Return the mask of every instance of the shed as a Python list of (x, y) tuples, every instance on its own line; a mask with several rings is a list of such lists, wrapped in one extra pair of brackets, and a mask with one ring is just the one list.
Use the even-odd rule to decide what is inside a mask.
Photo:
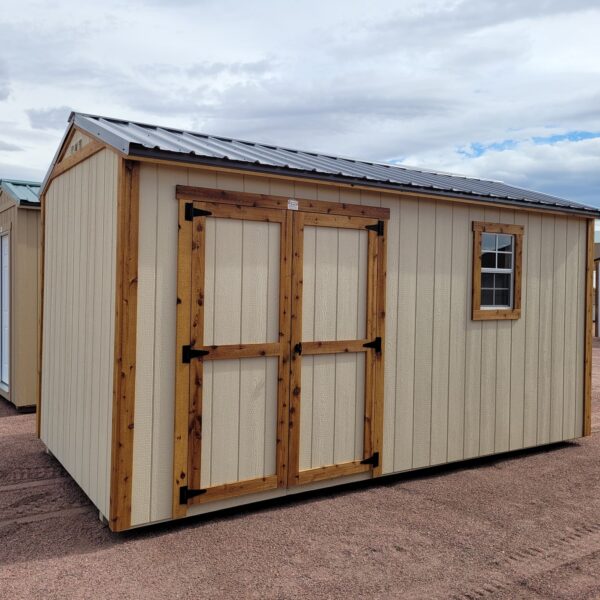
[(37, 401), (38, 382), (32, 362), (38, 354), (38, 336), (40, 252), (39, 235), (40, 221), (39, 182), (2, 179), (0, 183), (0, 395), (11, 402), (20, 410), (34, 410)]
[(319, 154), (90, 115), (75, 113), (42, 187), (44, 268), (39, 435), (116, 531), (326, 487), (577, 438), (590, 434), (593, 230), (597, 209), (502, 183)]

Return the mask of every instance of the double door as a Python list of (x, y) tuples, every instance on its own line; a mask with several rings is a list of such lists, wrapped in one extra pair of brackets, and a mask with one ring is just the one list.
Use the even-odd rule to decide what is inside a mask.
[(384, 301), (384, 219), (388, 212), (379, 208), (296, 201), (268, 197), (239, 194), (218, 194), (211, 190), (179, 188), (178, 333), (173, 516), (182, 516), (191, 505), (361, 473), (380, 469), (383, 358), (382, 353)]

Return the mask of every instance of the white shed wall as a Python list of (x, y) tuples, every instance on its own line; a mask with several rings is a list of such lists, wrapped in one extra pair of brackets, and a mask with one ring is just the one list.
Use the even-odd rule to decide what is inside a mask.
[(103, 150), (56, 178), (49, 186), (45, 201), (45, 243), (41, 417), (41, 439), (104, 515), (109, 515), (111, 449), (115, 312), (117, 181), (118, 159), (112, 151)]
[[(388, 239), (383, 468), (386, 474), (578, 437), (582, 434), (583, 406), (584, 289), (586, 225), (581, 219), (396, 197), (391, 195), (273, 179), (141, 164), (137, 347), (132, 526), (167, 519), (171, 514), (177, 242), (177, 206), (174, 187), (179, 184), (389, 207)], [(522, 315), (519, 320), (481, 322), (470, 319), (472, 248), (471, 222), (475, 219), (524, 225)], [(284, 494), (279, 490), (250, 498), (235, 498), (213, 508)], [(211, 510), (210, 505), (202, 505), (196, 512)]]

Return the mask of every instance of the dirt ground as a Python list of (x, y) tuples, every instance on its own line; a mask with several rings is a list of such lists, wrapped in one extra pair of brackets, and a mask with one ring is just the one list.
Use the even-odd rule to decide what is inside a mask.
[(594, 346), (593, 436), (582, 440), (456, 468), (388, 480), (380, 484), (264, 507), (115, 535), (99, 522), (96, 510), (34, 436), (35, 415), (17, 415), (6, 403), (0, 402), (0, 598), (146, 598), (356, 598), (574, 598), (600, 598), (600, 343)]

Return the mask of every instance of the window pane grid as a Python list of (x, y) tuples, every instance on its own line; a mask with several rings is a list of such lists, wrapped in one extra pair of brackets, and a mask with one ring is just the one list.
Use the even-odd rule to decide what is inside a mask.
[(481, 297), (480, 301), (481, 307), (490, 309), (499, 308), (512, 308), (513, 286), (513, 273), (514, 235), (500, 234), (483, 232), (481, 238)]

